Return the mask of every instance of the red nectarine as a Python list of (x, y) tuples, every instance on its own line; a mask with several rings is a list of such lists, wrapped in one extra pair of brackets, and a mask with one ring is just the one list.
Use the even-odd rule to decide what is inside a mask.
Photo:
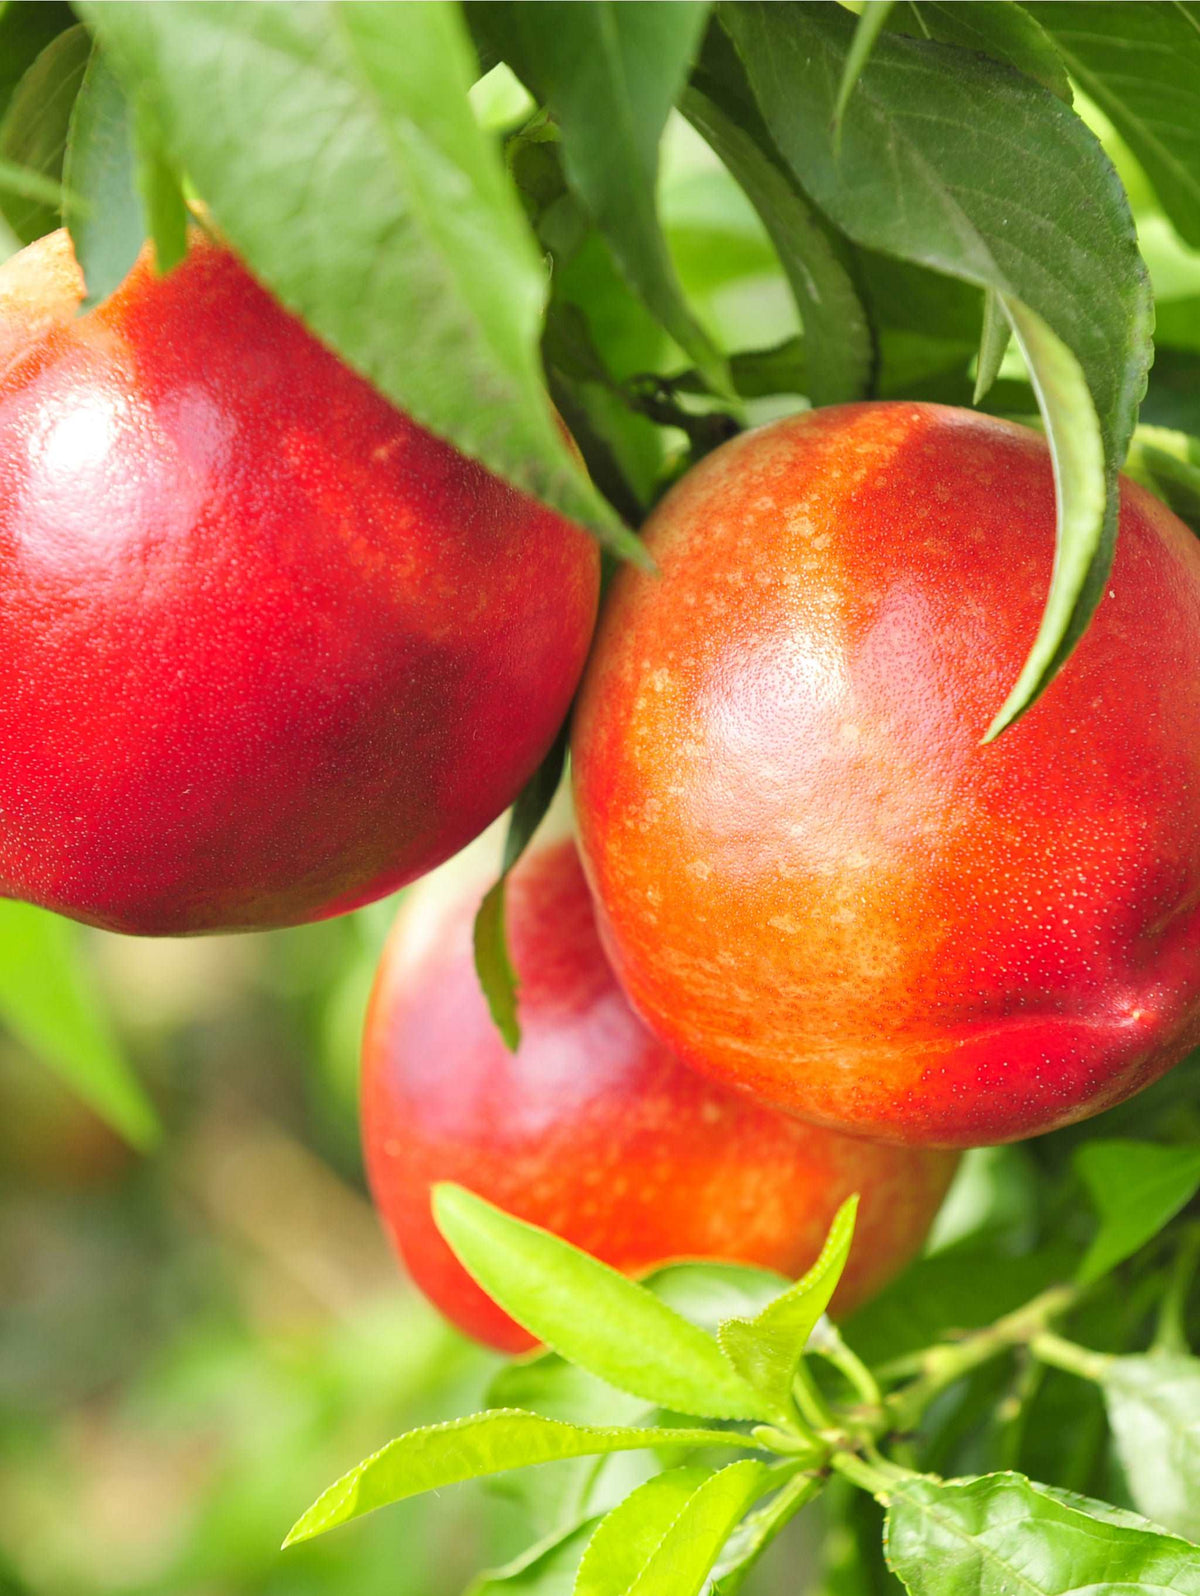
[(368, 1019), (364, 1048), (363, 1131), (369, 1174), (378, 1208), (416, 1283), (461, 1329), (506, 1351), (527, 1348), (532, 1341), (469, 1277), (435, 1228), (430, 1209), (430, 1185), (450, 1179), (631, 1273), (677, 1258), (714, 1258), (752, 1263), (795, 1277), (815, 1260), (839, 1203), (856, 1190), (862, 1197), (854, 1246), (834, 1306), (844, 1312), (880, 1287), (917, 1250), (956, 1164), (952, 1155), (878, 1145), (811, 1126), (706, 1081), (677, 1062), (632, 1013), (604, 957), (574, 843), (540, 848), (516, 867), (507, 892), (511, 954), (520, 979), (521, 1047), (509, 1054), (490, 1018), (472, 965), (471, 930), (478, 894), (431, 908), (423, 885), (404, 908), (382, 961)]
[(850, 405), (791, 418), (727, 443), (678, 484), (652, 517), (645, 539), (662, 575), (623, 571), (612, 592), (583, 689), (572, 747), (582, 849), (609, 953), (634, 1006), (684, 1061), (819, 1123), (897, 1141), (958, 1146), (1021, 1138), (1092, 1115), (1158, 1077), (1200, 1040), (1200, 547), (1186, 527), (1144, 490), (1124, 482), (1115, 568), (1093, 623), (1066, 667), (1027, 714), (990, 746), (980, 741), (1017, 676), (1037, 630), (1055, 556), (1055, 493), (1048, 447), (1034, 432), (972, 413), (912, 403)]
[(0, 269), (0, 884), (0, 892), (118, 931), (167, 934), (279, 926), (339, 912), (390, 891), (453, 854), (509, 804), (550, 744), (571, 699), (591, 635), (598, 592), (598, 551), (582, 530), (507, 485), (395, 409), (286, 313), (224, 248), (197, 236), (184, 263), (161, 278), (144, 256), (117, 293), (91, 313), (72, 320), (82, 289), (65, 233), (35, 243)]

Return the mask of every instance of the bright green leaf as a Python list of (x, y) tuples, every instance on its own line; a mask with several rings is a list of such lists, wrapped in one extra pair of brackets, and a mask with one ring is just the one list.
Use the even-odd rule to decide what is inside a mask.
[(712, 1570), (710, 1584), (706, 1589), (723, 1596), (734, 1596), (771, 1542), (803, 1506), (821, 1492), (825, 1481), (808, 1473), (796, 1473), (764, 1507), (745, 1518), (728, 1539)]
[(784, 1293), (766, 1305), (754, 1319), (729, 1318), (720, 1327), (717, 1339), (734, 1368), (764, 1397), (776, 1422), (788, 1422), (793, 1416), (791, 1393), (797, 1367), (812, 1330), (829, 1304), (848, 1259), (853, 1238), (858, 1199), (856, 1195), (844, 1202), (837, 1212), (820, 1255), (808, 1272)]
[(775, 1272), (739, 1264), (720, 1262), (696, 1263), (682, 1262), (662, 1266), (646, 1277), (641, 1283), (663, 1302), (694, 1324), (714, 1335), (722, 1322), (732, 1317), (752, 1318), (788, 1288), (791, 1282)]
[(1135, 1504), (1150, 1520), (1200, 1543), (1200, 1360), (1186, 1356), (1155, 1353), (1149, 1355), (1116, 1357), (1108, 1363), (1102, 1382), (1116, 1449)]
[(549, 1347), (622, 1390), (676, 1411), (729, 1419), (767, 1418), (757, 1394), (732, 1370), (716, 1343), (638, 1284), (547, 1231), (514, 1218), (461, 1187), (443, 1183), (434, 1188), (434, 1213), (439, 1229), (473, 1278), (514, 1318)]
[(1165, 501), (1174, 512), (1196, 532), (1200, 533), (1200, 440), (1178, 431), (1140, 423), (1135, 431), (1124, 467), (1126, 473)]
[[(873, 341), (867, 318), (837, 236), (808, 200), (772, 146), (735, 55), (721, 29), (712, 28), (691, 87), (682, 96), (679, 107), (720, 158), (757, 211), (771, 239), (796, 302), (803, 328), (803, 374), (793, 391), (806, 393), (817, 406), (861, 398), (867, 390), (874, 361)], [(735, 383), (741, 393), (747, 392), (735, 371)]]
[(1094, 1282), (1154, 1237), (1200, 1189), (1200, 1148), (1166, 1146), (1143, 1142), (1111, 1140), (1086, 1143), (1075, 1155), (1075, 1164), (1101, 1217), (1101, 1225), (1079, 1268), (1077, 1278), (1083, 1283)]
[(466, 95), (475, 70), (458, 7), (434, 3), (389, 5), (318, 3), (287, 7), (253, 0), (224, 7), (188, 0), (167, 6), (80, 1), (131, 97), (146, 96), (171, 163), (188, 173), (216, 222), (260, 278), (323, 339), (415, 418), (520, 487), (606, 535), (631, 555), (640, 550), (582, 474), (551, 412), (540, 366), (538, 343), (546, 286), (544, 269), (497, 151), (477, 124)]
[[(85, 27), (78, 25), (58, 34), (42, 50), (17, 83), (0, 127), (0, 159), (38, 175), (54, 185), (60, 181), (71, 109), (87, 63), (91, 45)], [(61, 210), (56, 199), (24, 197), (0, 189), (0, 209), (12, 230), (25, 244), (58, 227)]]
[(290, 1531), (284, 1546), (313, 1537), (385, 1505), (472, 1478), (557, 1460), (629, 1450), (678, 1446), (746, 1445), (745, 1438), (729, 1430), (602, 1428), (576, 1426), (516, 1410), (493, 1410), (406, 1433), (363, 1461), (322, 1494)]
[[(1151, 305), (1128, 204), (1109, 160), (1081, 119), (1036, 83), (987, 58), (890, 33), (879, 38), (847, 107), (840, 151), (835, 151), (829, 127), (855, 24), (838, 6), (746, 3), (721, 8), (775, 143), (818, 205), (856, 242), (999, 292), (1014, 314), (1045, 403), (1057, 406), (1046, 427), (1058, 441), (1059, 535), (1063, 541), (1032, 667), (991, 727), (991, 735), (1013, 720), (1046, 686), (1086, 627), (1110, 566), (1116, 523), (1116, 476), (1131, 434), (1149, 360)], [(1103, 441), (1103, 471), (1093, 461), (1096, 423)]]
[(945, 1483), (926, 1477), (909, 1477), (889, 1488), (886, 1546), (889, 1565), (914, 1596), (1120, 1596), (1197, 1596), (1200, 1591), (1200, 1551), (1186, 1541), (1162, 1534), (1105, 1505), (1058, 1493), (1010, 1472)]
[(85, 305), (92, 306), (111, 294), (124, 280), (142, 248), (147, 230), (135, 183), (135, 161), (128, 101), (99, 47), (93, 48), (72, 112), (63, 167), (64, 183), (69, 192), (63, 215), (87, 289)]
[(732, 394), (722, 356), (688, 311), (658, 221), (656, 198), (660, 137), (698, 46), (708, 8), (707, 0), (677, 0), (671, 4), (631, 5), (602, 0), (581, 4), (516, 2), (486, 5), (483, 21), (513, 67), (548, 108), (561, 133), (565, 169), (571, 183), (606, 238), (628, 283), (718, 392)]
[(590, 1519), (552, 1533), (504, 1566), (484, 1573), (468, 1587), (466, 1596), (571, 1596), (580, 1559), (594, 1530), (596, 1519)]
[(1037, 4), (1028, 8), (1053, 39), (1077, 83), (1106, 114), (1146, 172), (1166, 212), (1180, 234), (1193, 247), (1200, 246), (1200, 7), (1185, 0), (1164, 4), (1097, 3), (1092, 0)]
[(131, 1144), (146, 1149), (157, 1139), (158, 1127), (154, 1110), (117, 1046), (81, 956), (79, 927), (42, 909), (9, 900), (0, 900), (0, 1021), (50, 1065)]
[(684, 1465), (653, 1476), (607, 1513), (596, 1528), (581, 1561), (574, 1587), (574, 1596), (625, 1596), (690, 1498), (713, 1471), (700, 1465)]

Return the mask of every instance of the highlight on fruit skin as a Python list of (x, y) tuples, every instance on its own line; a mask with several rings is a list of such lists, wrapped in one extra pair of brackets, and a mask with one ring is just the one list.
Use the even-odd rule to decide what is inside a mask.
[(528, 1349), (532, 1340), (473, 1282), (435, 1228), (429, 1188), (451, 1180), (634, 1275), (683, 1257), (751, 1263), (797, 1277), (815, 1261), (839, 1203), (856, 1191), (862, 1197), (853, 1249), (833, 1310), (843, 1315), (886, 1283), (918, 1250), (957, 1164), (954, 1155), (874, 1144), (780, 1115), (689, 1071), (652, 1037), (630, 1009), (600, 948), (589, 895), (573, 841), (537, 846), (515, 869), (508, 887), (508, 936), (520, 984), (521, 1047), (508, 1052), (488, 1014), (473, 965), (470, 928), (486, 881), (424, 881), (407, 898), (380, 965), (365, 1032), (362, 1085), (363, 1142), (372, 1191), (383, 1221), (417, 1285), (460, 1329), (505, 1352)]
[(1048, 447), (1033, 431), (963, 410), (898, 401), (843, 406), (790, 418), (725, 444), (682, 480), (654, 512), (644, 535), (661, 577), (621, 571), (606, 606), (575, 720), (572, 764), (582, 850), (610, 957), (635, 1008), (681, 1059), (727, 1084), (832, 1128), (914, 1144), (968, 1146), (1028, 1137), (1097, 1113), (1159, 1077), (1200, 1040), (1200, 548), (1191, 532), (1157, 499), (1124, 481), (1115, 568), (1091, 628), (1045, 695), (992, 746), (980, 740), (1016, 677), (1036, 631), (1055, 553), (1055, 493)]
[(581, 529), (515, 490), (395, 409), (260, 288), (230, 252), (196, 231), (186, 260), (160, 278), (146, 253), (110, 300), (77, 317), (83, 287), (65, 232), (40, 240), (0, 267), (0, 674), (0, 892), (120, 932), (170, 934), (265, 928), (336, 914), (398, 888), (456, 852), (509, 805), (550, 745), (574, 693), (594, 624), (600, 572), (596, 545)]

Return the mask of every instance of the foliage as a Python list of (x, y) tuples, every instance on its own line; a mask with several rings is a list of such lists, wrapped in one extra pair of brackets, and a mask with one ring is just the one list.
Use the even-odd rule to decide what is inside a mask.
[[(0, 6), (0, 228), (9, 247), (67, 222), (94, 302), (117, 286), (148, 235), (165, 270), (184, 250), (189, 220), (225, 233), (263, 282), (384, 393), (473, 456), (587, 524), (617, 557), (642, 558), (632, 527), (686, 467), (745, 425), (809, 405), (880, 396), (971, 404), (1042, 424), (1055, 458), (1060, 547), (1040, 633), (989, 734), (1002, 734), (1066, 663), (1105, 588), (1122, 466), (1200, 530), (1200, 95), (1200, 8), (1186, 4), (886, 4), (672, 5), (91, 3)], [(770, 1558), (790, 1548), (780, 1588), (797, 1589), (794, 1532), (821, 1550), (808, 1588), (825, 1596), (996, 1591), (1044, 1592), (1200, 1589), (1200, 1363), (1194, 1357), (1200, 1168), (1194, 1062), (1092, 1126), (969, 1158), (926, 1257), (839, 1331), (823, 1315), (851, 1241), (852, 1213), (841, 1214), (821, 1262), (796, 1286), (728, 1266), (678, 1265), (639, 1285), (457, 1190), (438, 1199), (446, 1239), (485, 1287), (552, 1350), (501, 1373), (483, 1413), (437, 1424), (486, 1368), (409, 1306), (364, 1353), (339, 1311), (269, 1378), (252, 1311), (217, 1313), (237, 1249), (151, 1216), (195, 1188), (200, 1129), (219, 1106), (162, 1062), (191, 1048), (215, 1072), (230, 1036), (195, 1016), (154, 1023), (121, 997), (113, 941), (7, 904), (0, 916), (0, 1014), (12, 1045), (45, 1059), (135, 1144), (154, 1139), (153, 1094), (171, 1133), (145, 1176), (119, 1165), (121, 1222), (145, 1255), (122, 1265), (145, 1323), (83, 1383), (83, 1397), (114, 1385), (144, 1414), (180, 1411), (129, 1358), (194, 1370), (184, 1331), (145, 1306), (202, 1279), (219, 1345), (223, 1412), (244, 1392), (279, 1419), (264, 1456), (243, 1416), (227, 1426), (208, 1509), (152, 1574), (54, 1573), (49, 1536), (0, 1528), (0, 1588), (166, 1591), (448, 1591), (450, 1578), (410, 1563), (414, 1516), (380, 1515), (363, 1558), (317, 1532), (419, 1491), (516, 1468), (507, 1496), (474, 1495), (448, 1538), (491, 1516), (475, 1595), (688, 1596), (770, 1578)], [(270, 1046), (308, 1061), (306, 1108), (276, 1085), (272, 1114), (299, 1121), (316, 1192), (332, 1162), (351, 1171), (353, 1043), (383, 919), (372, 910), (335, 926), (263, 939), (253, 1010), (233, 1027), (235, 1064)], [(499, 878), (476, 927), (477, 962), (498, 1024), (517, 1042), (516, 991), (504, 941), (503, 879), (540, 821), (561, 775), (561, 744), (515, 810)], [(0, 1431), (0, 1502), (59, 1478), (67, 1420), (21, 1415)], [(262, 1547), (302, 1496), (360, 1446), (371, 1454), (298, 1522), (280, 1580)], [(249, 1197), (220, 1210), (224, 1181), (207, 1175), (204, 1201), (239, 1235), (263, 1236)], [(19, 1344), (61, 1374), (79, 1358), (33, 1327)], [(108, 1258), (103, 1202), (78, 1198), (90, 1256)], [(73, 1306), (88, 1347), (110, 1321)], [(380, 1423), (415, 1427), (379, 1451)], [(587, 465), (568, 447), (547, 392)]]

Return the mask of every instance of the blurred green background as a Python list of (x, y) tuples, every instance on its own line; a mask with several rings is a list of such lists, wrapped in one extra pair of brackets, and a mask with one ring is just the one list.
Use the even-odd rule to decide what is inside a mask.
[[(476, 1409), (497, 1361), (451, 1332), (403, 1283), (364, 1194), (357, 1139), (357, 1052), (365, 999), (394, 902), (325, 924), (265, 936), (148, 943), (81, 931), (76, 950), (118, 1044), (154, 1100), (164, 1135), (146, 1156), (131, 1152), (13, 1032), (0, 1031), (0, 1596), (153, 1596), (435, 1596), (462, 1591), (476, 1571), (513, 1555), (530, 1537), (517, 1505), (494, 1489), (468, 1486), (384, 1511), (364, 1523), (280, 1555), (278, 1545), (296, 1516), (337, 1475), (405, 1427)], [(700, 314), (731, 351), (779, 343), (798, 329), (794, 310), (766, 239), (746, 201), (697, 138), (675, 120), (664, 151), (663, 210), (682, 278)], [(567, 267), (557, 291), (588, 303), (594, 337), (618, 375), (679, 369), (679, 355), (631, 301), (594, 235)], [(1183, 248), (1153, 207), (1134, 164), (1112, 144), (1128, 181), (1165, 318), (1185, 330), (1199, 326), (1200, 257)], [(588, 395), (634, 477), (652, 483), (676, 439), (639, 417), (613, 418), (613, 397), (597, 388)], [(814, 1567), (801, 1521), (755, 1575), (754, 1592), (802, 1592)], [(475, 90), (480, 117), (499, 129), (520, 117), (521, 92), (495, 72)], [(21, 970), (24, 997), (53, 999), (53, 938)], [(1179, 427), (1194, 393), (1170, 389), (1164, 364), (1154, 419)], [(916, 364), (936, 368), (939, 350), (928, 349)]]

